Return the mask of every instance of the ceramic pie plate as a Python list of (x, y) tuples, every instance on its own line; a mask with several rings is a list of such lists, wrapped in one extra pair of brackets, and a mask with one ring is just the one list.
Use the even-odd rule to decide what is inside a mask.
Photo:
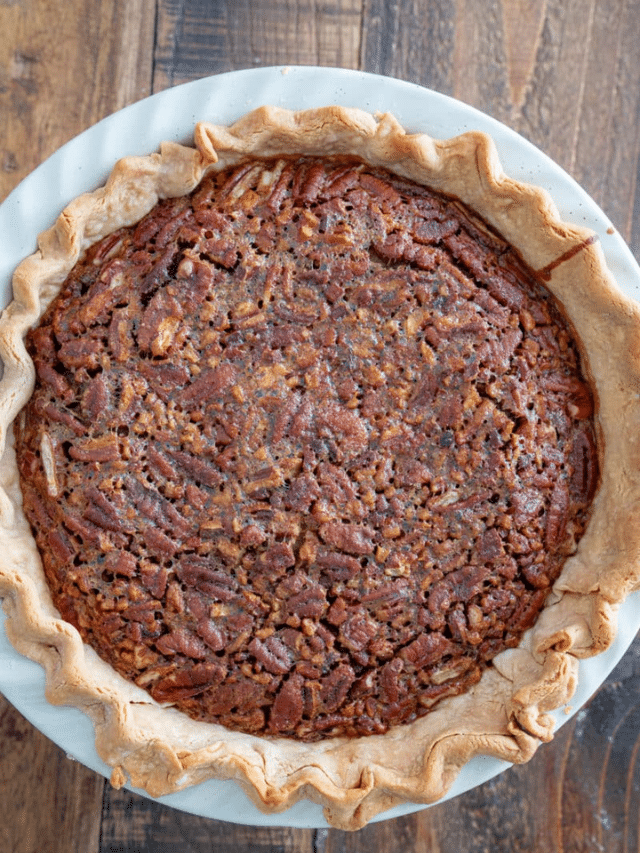
[[(201, 80), (163, 92), (111, 116), (67, 144), (28, 177), (0, 207), (0, 237), (4, 250), (0, 263), (1, 305), (10, 302), (12, 273), (18, 262), (35, 249), (37, 234), (50, 225), (65, 204), (83, 192), (102, 185), (116, 160), (127, 155), (153, 152), (163, 140), (190, 143), (194, 123), (200, 119), (227, 125), (252, 109), (265, 104), (300, 109), (331, 104), (360, 107), (370, 112), (392, 112), (409, 132), (426, 132), (436, 138), (447, 138), (471, 129), (484, 131), (493, 137), (505, 172), (512, 178), (544, 187), (551, 193), (563, 219), (591, 228), (597, 233), (610, 269), (625, 294), (640, 300), (640, 270), (629, 250), (600, 209), (561, 168), (519, 136), (491, 118), (455, 100), (405, 82), (341, 69), (281, 67), (234, 72)], [(15, 652), (2, 629), (0, 633), (0, 691), (30, 721), (71, 757), (109, 778), (110, 769), (95, 752), (92, 723), (76, 709), (50, 706), (45, 699), (43, 669)], [(162, 803), (202, 816), (252, 825), (327, 827), (321, 806), (302, 800), (282, 814), (263, 814), (234, 783), (213, 780), (158, 799)], [(570, 707), (560, 708), (555, 715), (557, 727), (572, 716), (606, 678), (640, 629), (640, 593), (633, 593), (620, 608), (617, 637), (606, 652), (579, 663), (579, 682)], [(505, 761), (479, 756), (466, 765), (444, 799), (452, 798), (488, 780), (510, 766)], [(404, 804), (381, 814), (375, 820), (394, 817), (424, 808), (424, 804)]]

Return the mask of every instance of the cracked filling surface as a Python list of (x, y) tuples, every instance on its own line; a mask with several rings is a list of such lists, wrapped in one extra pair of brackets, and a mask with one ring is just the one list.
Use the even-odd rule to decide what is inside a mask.
[(592, 394), (581, 370), (577, 343), (553, 298), (505, 243), (458, 203), (401, 178), (352, 160), (306, 158), (249, 162), (208, 176), (190, 196), (162, 201), (138, 225), (105, 238), (77, 265), (27, 343), (37, 370), (36, 390), (15, 431), (25, 510), (39, 547), (55, 605), (99, 655), (129, 680), (193, 717), (241, 731), (306, 739), (377, 734), (426, 714), (441, 699), (468, 690), (500, 651), (515, 646), (535, 618), (585, 527), (598, 476)]

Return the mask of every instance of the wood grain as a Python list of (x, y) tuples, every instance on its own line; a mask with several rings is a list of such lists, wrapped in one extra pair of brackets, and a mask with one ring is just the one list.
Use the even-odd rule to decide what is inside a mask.
[(356, 69), (359, 65), (360, 39), (362, 3), (357, 0), (337, 0), (326, 4), (308, 0), (297, 2), (278, 2), (274, 0), (238, 0), (232, 3), (211, 3), (206, 0), (161, 0), (158, 4), (157, 39), (154, 57), (154, 91), (207, 75), (245, 68), (286, 64), (336, 66)]
[(2, 140), (0, 144), (0, 199), (4, 198), (13, 186), (61, 145), (103, 117), (150, 93), (155, 6), (153, 0), (130, 0), (126, 5), (102, 0), (75, 0), (61, 4), (50, 0), (24, 0), (0, 4), (0, 31), (12, 37), (0, 39), (0, 113), (3, 118)]
[[(294, 64), (340, 66), (394, 76), (455, 96), (512, 126), (566, 168), (593, 196), (640, 257), (640, 0), (359, 0), (131, 0), (126, 5), (97, 0), (20, 0), (0, 0), (0, 186), (0, 199), (38, 163), (66, 141), (107, 114), (151, 92), (214, 73), (250, 67)], [(376, 850), (416, 853), (639, 853), (640, 781), (640, 639), (594, 698), (526, 766), (516, 767), (463, 796), (404, 818), (374, 824), (356, 833), (242, 827), (187, 815), (124, 791), (114, 791), (99, 777), (69, 760), (0, 699), (0, 802), (11, 817), (0, 826), (0, 853), (124, 853), (290, 851), (305, 853), (363, 853)]]
[[(137, 850), (152, 853), (208, 853), (212, 850), (219, 853), (313, 853), (313, 830), (249, 827), (205, 819), (174, 810), (121, 790), (110, 792), (105, 802), (100, 849), (100, 853), (128, 853)], [(129, 846), (123, 848), (123, 838)]]
[(4, 853), (71, 853), (75, 851), (96, 851), (99, 844), (104, 780), (77, 762), (68, 759), (64, 753), (29, 724), (4, 698), (0, 696), (0, 742), (2, 746), (2, 760), (0, 764), (0, 802), (2, 806), (2, 820), (0, 824), (0, 850)]

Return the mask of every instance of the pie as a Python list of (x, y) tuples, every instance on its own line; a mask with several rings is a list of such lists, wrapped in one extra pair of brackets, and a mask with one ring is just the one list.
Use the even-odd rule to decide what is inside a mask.
[(567, 702), (575, 687), (578, 659), (604, 650), (614, 636), (616, 606), (638, 582), (634, 425), (638, 310), (615, 286), (592, 232), (561, 222), (547, 194), (504, 177), (489, 137), (473, 132), (443, 143), (405, 132), (393, 118), (334, 107), (297, 113), (262, 107), (229, 128), (198, 124), (195, 149), (166, 143), (158, 154), (120, 161), (104, 188), (73, 201), (14, 275), (15, 299), (2, 318), (5, 507), (0, 578), (11, 641), (47, 669), (49, 699), (82, 707), (95, 722), (97, 750), (113, 768), (113, 784), (132, 783), (158, 796), (212, 776), (237, 779), (262, 809), (282, 810), (303, 796), (322, 803), (332, 824), (352, 830), (399, 801), (429, 802), (443, 795), (466, 760), (480, 753), (523, 762), (553, 733), (549, 711)]

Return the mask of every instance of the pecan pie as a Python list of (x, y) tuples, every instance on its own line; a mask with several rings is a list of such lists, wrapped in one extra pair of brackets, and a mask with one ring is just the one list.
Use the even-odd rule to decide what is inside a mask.
[[(553, 729), (546, 711), (565, 702), (573, 690), (577, 657), (601, 651), (612, 638), (611, 608), (637, 583), (637, 540), (624, 536), (638, 487), (628, 486), (635, 451), (616, 426), (621, 412), (638, 417), (629, 397), (636, 365), (610, 366), (637, 331), (638, 311), (617, 293), (590, 232), (561, 223), (546, 194), (503, 177), (489, 139), (473, 133), (445, 143), (405, 134), (392, 118), (332, 108), (298, 114), (261, 109), (229, 129), (199, 124), (195, 150), (171, 145), (146, 160), (123, 160), (104, 189), (74, 202), (15, 276), (15, 296), (1, 333), (10, 389), (6, 424), (15, 413), (16, 461), (24, 503), (12, 544), (16, 574), (25, 549), (37, 597), (0, 578), (16, 611), (14, 642), (52, 669), (53, 699), (87, 706), (96, 722), (99, 746), (120, 784), (127, 775), (155, 795), (213, 775), (234, 776), (263, 807), (282, 808), (311, 791), (336, 825), (353, 828), (399, 800), (441, 797), (464, 761), (479, 752), (525, 761)], [(107, 683), (91, 673), (93, 648)], [(18, 503), (15, 475), (6, 494)]]

